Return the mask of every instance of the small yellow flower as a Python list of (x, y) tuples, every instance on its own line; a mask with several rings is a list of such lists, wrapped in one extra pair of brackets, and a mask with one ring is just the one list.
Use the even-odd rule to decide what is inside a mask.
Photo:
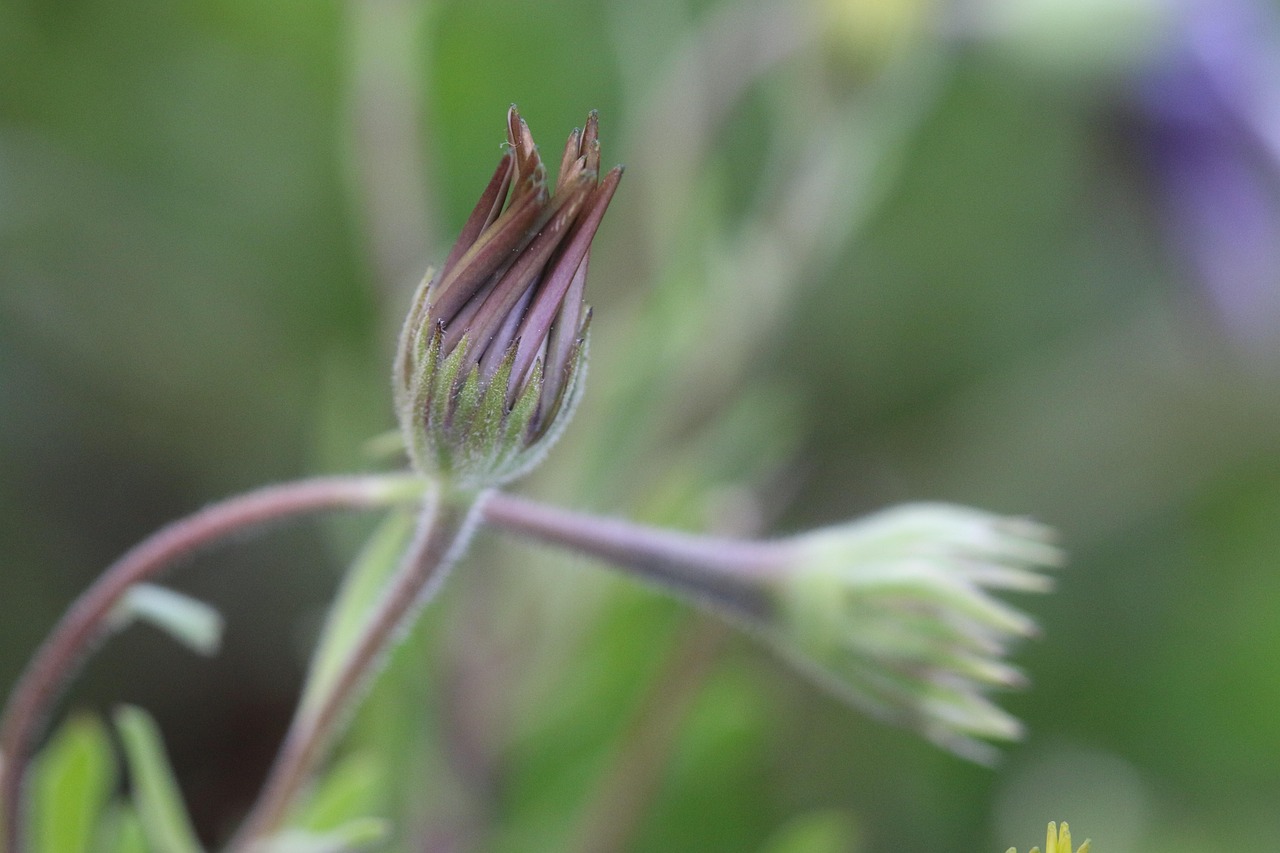
[[(1064, 821), (1059, 828), (1054, 822), (1048, 822), (1045, 853), (1072, 853), (1072, 842), (1068, 824)], [(1089, 853), (1090, 847), (1090, 841), (1086, 840), (1074, 853)], [(1040, 847), (1034, 847), (1029, 853), (1040, 853)], [(1009, 848), (1008, 853), (1016, 853), (1016, 848)]]

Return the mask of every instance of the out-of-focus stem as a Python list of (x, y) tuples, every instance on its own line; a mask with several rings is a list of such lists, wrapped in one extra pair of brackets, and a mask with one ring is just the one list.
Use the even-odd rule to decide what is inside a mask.
[(661, 782), (681, 727), (718, 662), (720, 653), (731, 633), (729, 627), (711, 618), (690, 617), (681, 628), (657, 677), (644, 694), (616, 748), (613, 759), (594, 785), (571, 850), (577, 853), (615, 853), (629, 849), (660, 788)]
[(787, 556), (785, 543), (739, 540), (686, 534), (557, 508), (503, 493), (494, 493), (484, 506), (483, 520), (501, 529), (592, 556), (622, 568), (643, 579), (687, 595), (728, 615), (755, 620), (767, 616), (772, 605), (768, 587), (768, 579), (780, 569)]
[[(785, 543), (690, 535), (561, 509), (498, 492), (485, 506), (484, 521), (500, 529), (604, 560), (640, 578), (691, 597), (729, 616), (756, 619), (767, 616), (772, 606), (768, 588), (769, 577), (781, 570), (787, 557)], [(582, 851), (615, 851), (625, 849), (653, 793), (674, 734), (713, 664), (725, 637), (724, 628), (712, 621), (700, 620), (690, 624), (648, 694), (622, 742), (613, 765), (599, 781), (571, 850)]]
[(0, 821), (3, 825), (3, 849), (10, 853), (23, 853), (22, 801), (23, 783), (35, 740), (51, 706), (92, 645), (107, 632), (109, 616), (130, 586), (155, 577), (176, 562), (214, 541), (278, 519), (329, 509), (368, 509), (419, 500), (427, 481), (413, 474), (319, 478), (266, 487), (216, 503), (159, 530), (118, 559), (71, 606), (32, 659), (12, 691), (0, 727), (0, 748), (5, 759), (0, 767)]
[(237, 851), (253, 851), (255, 844), (278, 829), (300, 790), (341, 729), (346, 717), (385, 657), (419, 609), (434, 595), (448, 570), (464, 551), (474, 530), (479, 509), (485, 502), (486, 495), (461, 495), (438, 489), (424, 508), (413, 539), (401, 563), (326, 695), (317, 703), (300, 706), (259, 797), (230, 849)]

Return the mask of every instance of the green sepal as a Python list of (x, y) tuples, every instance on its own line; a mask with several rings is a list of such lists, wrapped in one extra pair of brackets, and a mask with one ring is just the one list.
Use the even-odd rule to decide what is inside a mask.
[(530, 419), (536, 411), (538, 398), (542, 385), (540, 372), (535, 362), (533, 374), (511, 408), (506, 414), (497, 437), (491, 443), (488, 464), (488, 475), (492, 483), (507, 482), (527, 470), (523, 460), (531, 450), (526, 440)]
[[(563, 375), (550, 382), (542, 359), (535, 361), (526, 380), (513, 382), (518, 348), (513, 342), (489, 378), (485, 379), (483, 366), (473, 364), (467, 353), (472, 343), (465, 334), (450, 354), (443, 356), (443, 333), (437, 327), (416, 354), (412, 393), (399, 413), (406, 446), (415, 468), (423, 473), (440, 477), (463, 490), (484, 489), (504, 484), (534, 468), (561, 433), (580, 397), (585, 369), (585, 337), (576, 342), (565, 365)], [(542, 398), (549, 390), (557, 395), (551, 401)], [(512, 385), (519, 389), (512, 401)]]
[(464, 439), (469, 434), (468, 429), (470, 422), (487, 386), (482, 382), (480, 365), (472, 365), (454, 397), (454, 404), (444, 427), (451, 435)]
[(403, 410), (412, 394), (413, 382), (423, 346), (424, 321), (429, 311), (428, 301), (430, 285), (434, 276), (434, 270), (429, 268), (415, 291), (411, 300), (410, 309), (400, 332), (393, 370), (393, 388), (397, 410)]
[(507, 410), (507, 390), (509, 386), (517, 348), (514, 343), (508, 349), (488, 383), (473, 413), (463, 440), (467, 447), (467, 464), (479, 471), (493, 471), (496, 460), (504, 449), (500, 437), (509, 414)]
[(430, 451), (427, 429), (427, 416), (433, 401), (434, 391), (433, 378), (441, 356), (442, 336), (437, 330), (424, 339), (423, 349), (415, 354), (415, 367), (411, 382), (411, 390), (399, 415), (399, 420), (405, 433), (405, 445), (412, 463), (420, 470), (426, 471), (424, 463)]
[(468, 361), (469, 340), (465, 335), (451, 353), (446, 357), (428, 381), (432, 388), (430, 401), (423, 409), (426, 419), (421, 428), (433, 445), (430, 449), (435, 461), (431, 470), (448, 476), (452, 474), (458, 450), (452, 439), (450, 426), (456, 409), (455, 404), (459, 389), (461, 371)]
[[(566, 375), (558, 383), (556, 396), (549, 406), (544, 404), (538, 420), (538, 434), (535, 439), (548, 447), (556, 441), (571, 419), (580, 399), (585, 385), (587, 338), (583, 336), (574, 346), (564, 368)], [(583, 326), (584, 334), (590, 319), (589, 315)]]

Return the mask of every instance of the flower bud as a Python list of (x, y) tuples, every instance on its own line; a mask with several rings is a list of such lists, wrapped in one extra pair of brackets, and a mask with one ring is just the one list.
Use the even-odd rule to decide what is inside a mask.
[(1046, 528), (1027, 520), (1006, 518), (959, 506), (920, 504), (897, 507), (855, 522), (788, 539), (786, 568), (774, 578), (777, 609), (762, 627), (786, 659), (814, 675), (841, 696), (879, 718), (916, 729), (933, 742), (964, 757), (983, 762), (993, 759), (995, 750), (981, 739), (1013, 739), (1021, 735), (1020, 723), (986, 698), (988, 689), (1022, 686), (1024, 675), (1003, 660), (1011, 640), (1036, 633), (1033, 620), (987, 592), (992, 589), (1037, 592), (1049, 590), (1049, 579), (1039, 572), (1061, 560)]
[(495, 487), (526, 473), (538, 462), (566, 425), (582, 388), (589, 316), (584, 299), (590, 245), (622, 174), (619, 166), (598, 179), (600, 159), (596, 113), (569, 136), (553, 189), (527, 125), (513, 106), (508, 114), (508, 148), (438, 274), (427, 276), (416, 292), (400, 337), (393, 378), (398, 416), (413, 467), (463, 490)]
[(1011, 739), (1021, 734), (1018, 722), (986, 699), (988, 689), (1023, 686), (1024, 676), (1004, 660), (1010, 642), (1037, 632), (1032, 619), (992, 595), (991, 590), (1046, 592), (1051, 582), (1041, 571), (1062, 562), (1048, 529), (1029, 520), (997, 516), (971, 508), (939, 504), (904, 505), (853, 522), (777, 540), (751, 541), (704, 537), (550, 508), (501, 493), (486, 502), (486, 521), (509, 530), (602, 559), (637, 577), (733, 621), (772, 645), (782, 657), (847, 701), (884, 720), (913, 728), (940, 746), (970, 760), (990, 761), (996, 750), (982, 739)]

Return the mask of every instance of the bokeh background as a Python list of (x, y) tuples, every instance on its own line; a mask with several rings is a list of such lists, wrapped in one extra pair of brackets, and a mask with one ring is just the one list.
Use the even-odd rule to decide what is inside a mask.
[[(588, 395), (571, 429), (522, 494), (691, 530), (770, 534), (801, 530), (909, 499), (944, 499), (1035, 517), (1058, 528), (1071, 557), (1055, 595), (1022, 600), (1045, 631), (1016, 655), (1035, 685), (1001, 700), (1030, 726), (995, 770), (971, 766), (848, 709), (721, 624), (590, 563), (486, 534), (393, 663), (345, 745), (377, 781), (375, 811), (398, 818), (400, 850), (967, 853), (1036, 844), (1048, 819), (1066, 819), (1102, 853), (1264, 851), (1280, 836), (1280, 105), (1280, 8), (1267, 0), (349, 0), (3, 0), (0, 4), (0, 687), (5, 688), (64, 606), (115, 556), (161, 523), (256, 483), (376, 467), (365, 441), (392, 426), (388, 374), (392, 340), (412, 286), (445, 249), (498, 158), (506, 106), (516, 101), (547, 150), (598, 107), (606, 159), (629, 167), (592, 257), (593, 349)], [(174, 573), (172, 584), (217, 606), (229, 621), (223, 653), (206, 661), (141, 627), (110, 641), (64, 704), (105, 713), (119, 702), (138, 702), (158, 716), (191, 809), (207, 842), (223, 840), (252, 796), (286, 723), (325, 604), (373, 520), (343, 518), (293, 526), (217, 550)]]

